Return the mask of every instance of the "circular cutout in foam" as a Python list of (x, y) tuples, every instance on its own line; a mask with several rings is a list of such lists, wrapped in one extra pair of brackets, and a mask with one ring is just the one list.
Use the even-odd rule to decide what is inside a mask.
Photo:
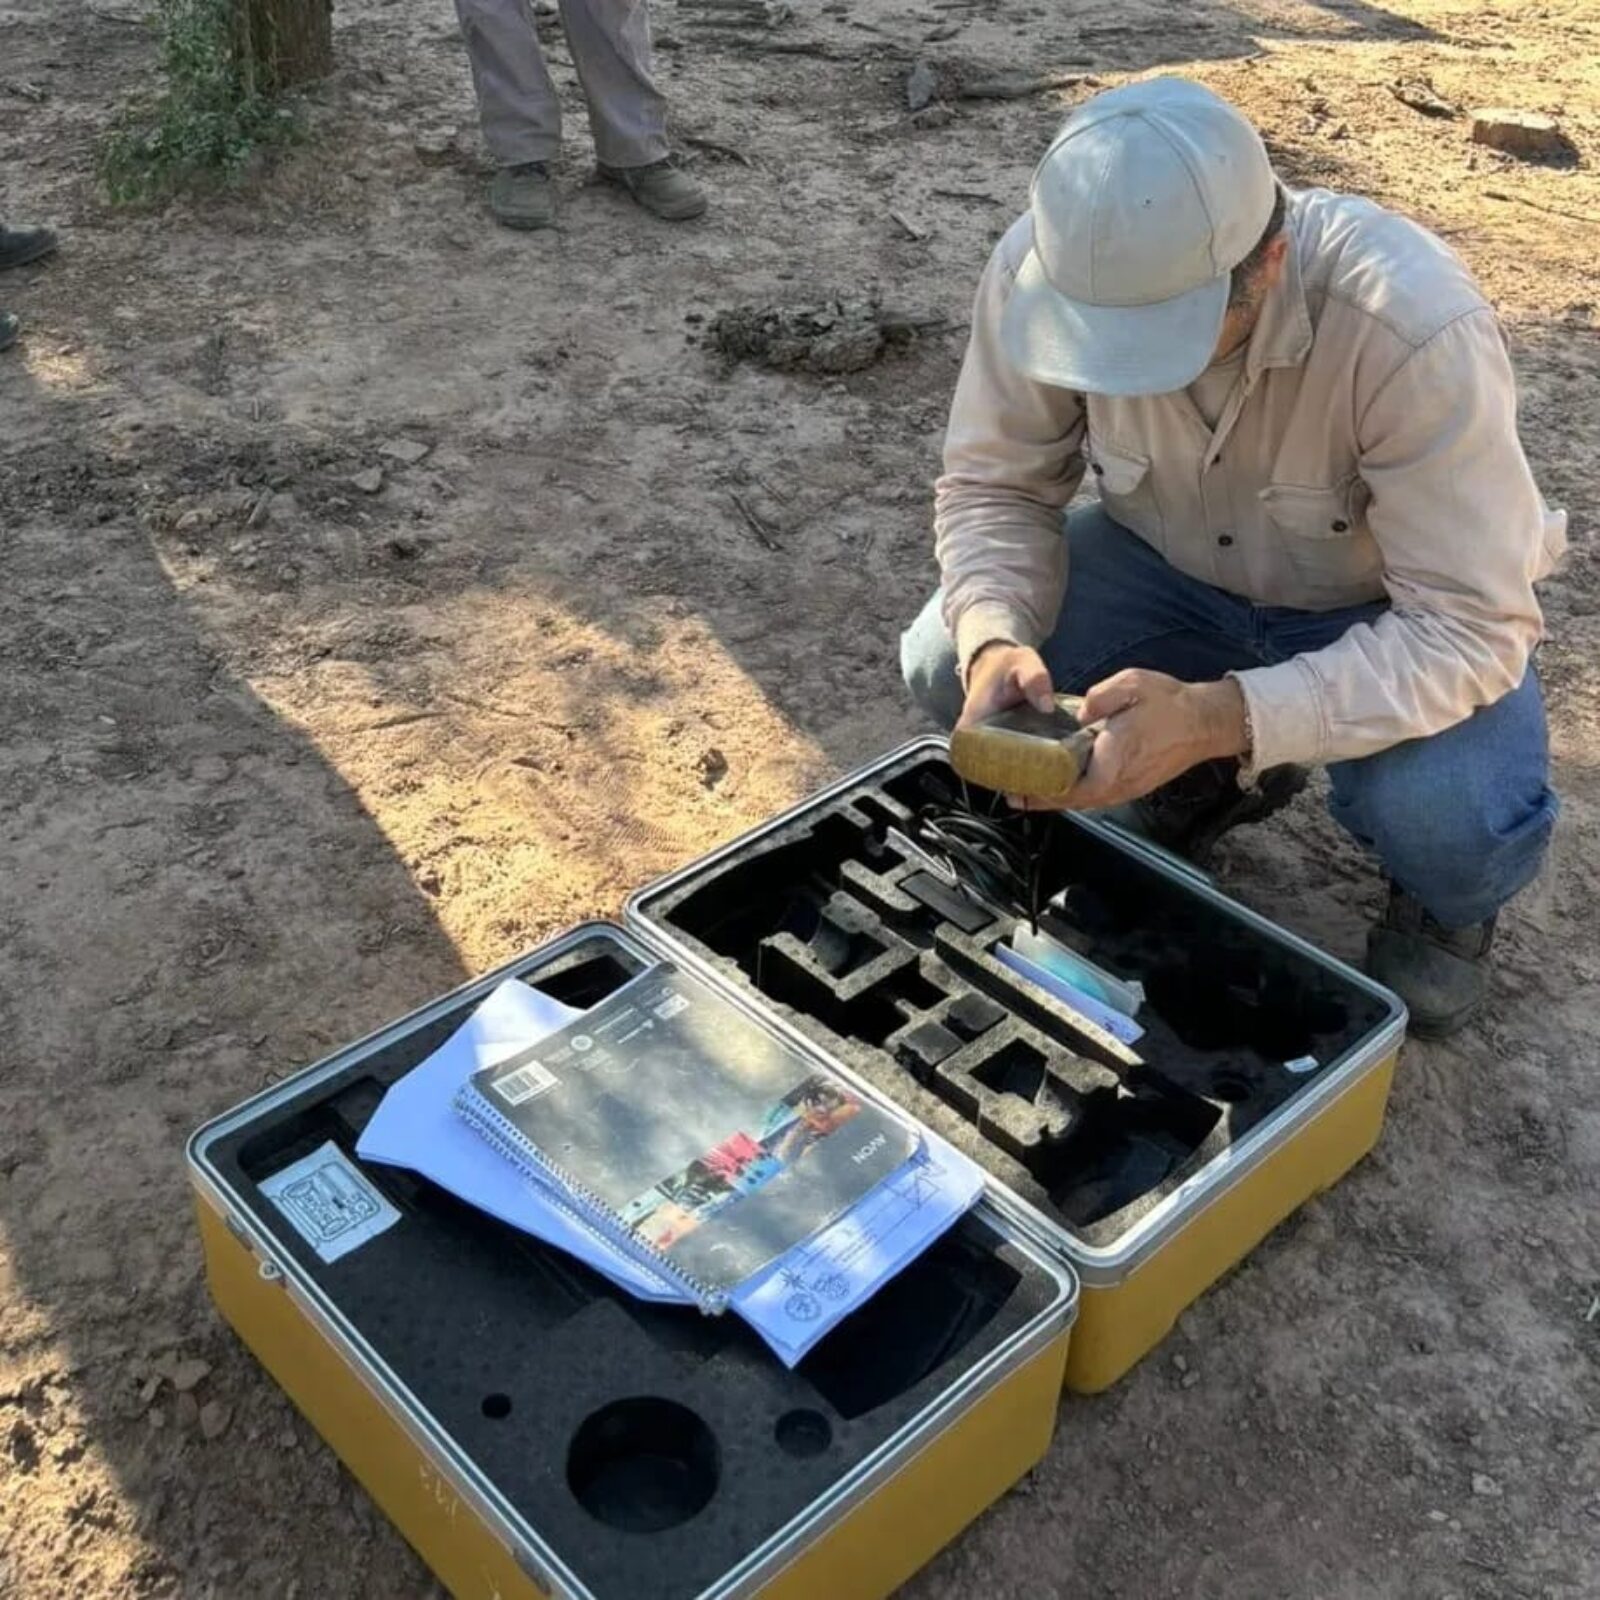
[(680, 1525), (699, 1513), (713, 1498), (720, 1478), (720, 1453), (715, 1436), (701, 1417), (680, 1403), (657, 1397), (638, 1397), (615, 1401), (586, 1417), (572, 1439), (567, 1458), (567, 1478), (572, 1494), (590, 1515), (610, 1527), (629, 1532), (656, 1532)]

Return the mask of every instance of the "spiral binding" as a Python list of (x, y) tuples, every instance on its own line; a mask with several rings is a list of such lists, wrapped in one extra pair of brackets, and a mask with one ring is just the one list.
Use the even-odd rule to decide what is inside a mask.
[[(540, 1184), (540, 1192), (581, 1229), (601, 1243), (614, 1247), (659, 1274), (667, 1283), (686, 1289), (701, 1313), (720, 1316), (729, 1308), (729, 1291), (709, 1285), (684, 1270), (661, 1249), (633, 1233), (608, 1203), (547, 1157), (470, 1081), (459, 1090), (453, 1104), (481, 1137), (527, 1177)], [(598, 1215), (586, 1214), (574, 1199)]]

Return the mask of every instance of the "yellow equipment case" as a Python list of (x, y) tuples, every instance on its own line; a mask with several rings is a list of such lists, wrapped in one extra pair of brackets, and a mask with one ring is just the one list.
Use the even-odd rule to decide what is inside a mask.
[[(458, 1600), (721, 1600), (760, 1594), (776, 1600), (875, 1600), (893, 1590), (1041, 1457), (1050, 1441), (1076, 1304), (1077, 1282), (1054, 1237), (999, 1187), (789, 1371), (739, 1319), (637, 1301), (573, 1259), (466, 1206), (407, 1171), (355, 1163), (355, 1142), (388, 1086), (438, 1047), (502, 979), (525, 979), (572, 1005), (593, 1005), (665, 953), (648, 934), (592, 923), (474, 982), (249, 1100), (193, 1135), (188, 1156), (210, 1286), (221, 1312)], [(322, 1208), (334, 1230), (379, 1210), (392, 1223), (330, 1261), (262, 1188), (324, 1153), (332, 1168), (313, 1167), (304, 1205)], [(765, 1023), (765, 1008), (725, 985), (727, 1003)]]
[(1065, 1379), (1070, 1390), (1093, 1393), (1111, 1384), (1163, 1338), (1183, 1309), (1310, 1196), (1338, 1180), (1378, 1139), (1406, 1019), (1398, 997), (1215, 890), (1204, 875), (1122, 830), (1070, 812), (1038, 819), (1042, 895), (1060, 898), (1044, 924), (1115, 977), (1143, 984), (1142, 1037), (1131, 1049), (1013, 973), (994, 954), (1019, 920), (1011, 911), (955, 892), (917, 841), (918, 817), (931, 809), (1001, 809), (996, 797), (963, 787), (949, 766), (947, 742), (932, 737), (906, 746), (633, 898), (627, 921), (652, 934), (681, 962), (737, 985), (985, 1167), (1060, 1241), (1083, 1285)]
[[(262, 1093), (194, 1134), (188, 1152), (210, 1285), (226, 1318), (460, 1600), (720, 1600), (746, 1596), (872, 1600), (889, 1593), (1036, 1462), (1048, 1446), (1060, 1389), (1101, 1390), (1158, 1343), (1184, 1308), (1305, 1199), (1333, 1182), (1377, 1140), (1406, 1017), (1395, 996), (1216, 891), (1203, 876), (1105, 823), (1065, 814), (1037, 822), (1047, 928), (1145, 995), (1133, 1049), (1013, 973), (994, 954), (1018, 922), (1014, 909), (963, 894), (916, 836), (925, 810), (998, 802), (960, 787), (941, 739), (910, 744), (634, 897), (622, 926), (587, 924)], [(788, 1372), (738, 1319), (637, 1302), (579, 1263), (393, 1167), (356, 1167), (354, 1144), (388, 1086), (438, 1047), (505, 977), (524, 979), (571, 1005), (590, 1006), (661, 959), (695, 972), (727, 1003), (935, 1130), (986, 1167), (991, 1181), (979, 1206)], [(393, 1207), (399, 1220), (338, 1259), (324, 1261), (261, 1187), (331, 1143), (348, 1203)]]

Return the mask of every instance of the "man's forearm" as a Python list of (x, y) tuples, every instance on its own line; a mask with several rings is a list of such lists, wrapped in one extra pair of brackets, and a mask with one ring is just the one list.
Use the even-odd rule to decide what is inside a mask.
[(1252, 765), (1258, 769), (1289, 762), (1323, 764), (1365, 757), (1411, 739), (1428, 737), (1458, 723), (1481, 706), (1492, 704), (1522, 681), (1537, 634), (1537, 607), (1530, 616), (1504, 618), (1496, 627), (1473, 627), (1445, 615), (1390, 610), (1369, 623), (1358, 623), (1329, 645), (1266, 667), (1246, 669), (1237, 675), (1251, 713)]
[(1048, 634), (1058, 615), (1066, 578), (1066, 542), (1062, 536), (1060, 511), (1017, 491), (954, 483), (947, 477), (940, 481), (936, 507), (936, 551), (944, 597), (944, 615), (964, 670), (978, 647), (996, 638), (1036, 647)]

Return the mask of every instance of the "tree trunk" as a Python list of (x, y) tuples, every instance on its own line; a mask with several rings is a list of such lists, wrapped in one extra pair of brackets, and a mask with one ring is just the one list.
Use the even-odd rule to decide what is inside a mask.
[(272, 92), (327, 75), (333, 64), (331, 20), (333, 0), (237, 0), (243, 55), (262, 90)]

